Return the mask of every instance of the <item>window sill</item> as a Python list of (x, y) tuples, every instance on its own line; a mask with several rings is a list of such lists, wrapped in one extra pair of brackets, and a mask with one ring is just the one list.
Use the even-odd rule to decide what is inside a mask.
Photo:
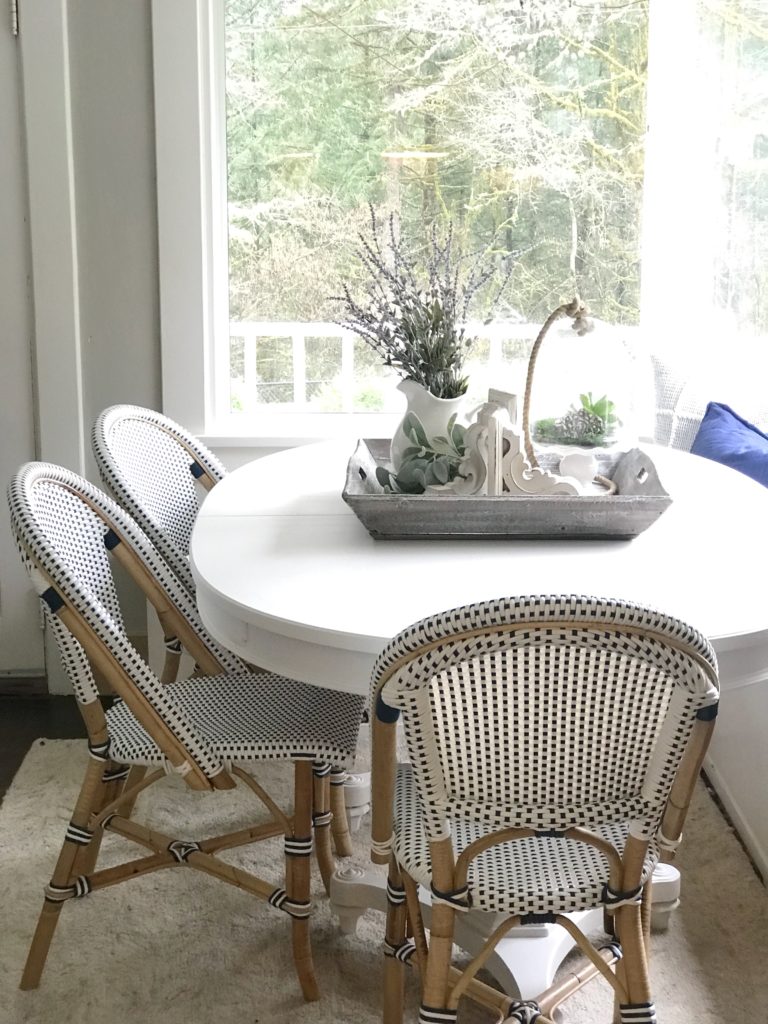
[(323, 414), (319, 413), (309, 414), (286, 413), (258, 417), (234, 416), (213, 423), (200, 440), (213, 449), (242, 447), (257, 448), (287, 448), (332, 439), (348, 438), (351, 442), (361, 438), (391, 437), (400, 418), (398, 414)]

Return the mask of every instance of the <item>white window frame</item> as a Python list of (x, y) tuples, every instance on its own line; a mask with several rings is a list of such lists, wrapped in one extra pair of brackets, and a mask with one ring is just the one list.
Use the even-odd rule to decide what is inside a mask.
[[(226, 182), (220, 154), (224, 151), (225, 129), (223, 74), (224, 0), (152, 0), (158, 201), (163, 408), (212, 445), (285, 446), (331, 436), (391, 436), (396, 416), (366, 414), (268, 413), (255, 417), (235, 415), (216, 421), (213, 411), (227, 407), (229, 344), (214, 345), (214, 337), (229, 339), (227, 261)], [(656, 198), (644, 206), (643, 221), (642, 331), (651, 349), (669, 350), (670, 343), (692, 335), (696, 313), (680, 296), (696, 294), (709, 255), (706, 218), (701, 217), (701, 197), (689, 186), (701, 169), (697, 161), (701, 138), (698, 121), (706, 119), (706, 107), (698, 94), (701, 83), (680, 73), (681, 50), (669, 42), (682, 38), (695, 26), (695, 0), (652, 0), (648, 49), (654, 80), (649, 77), (645, 194)], [(670, 118), (670, 88), (682, 116)], [(686, 239), (686, 257), (676, 243)], [(701, 312), (701, 328), (706, 330), (706, 311)], [(224, 392), (214, 397), (215, 386)]]
[(258, 416), (233, 416), (216, 419), (215, 410), (227, 408), (229, 344), (215, 344), (215, 338), (229, 338), (226, 191), (225, 169), (220, 158), (225, 146), (224, 72), (222, 59), (224, 24), (224, 0), (152, 0), (152, 22), (155, 102), (163, 412), (182, 423), (212, 446), (283, 447), (334, 436), (391, 436), (398, 416), (381, 414), (264, 413)]
[(218, 185), (212, 143), (222, 129), (220, 118), (213, 118), (213, 47), (224, 6), (209, 0), (152, 0), (153, 68), (154, 78), (163, 407), (167, 415), (184, 423), (192, 432), (203, 434), (212, 421), (215, 347), (213, 340), (220, 329), (221, 283), (215, 275), (215, 246), (219, 243), (223, 212), (212, 204)]

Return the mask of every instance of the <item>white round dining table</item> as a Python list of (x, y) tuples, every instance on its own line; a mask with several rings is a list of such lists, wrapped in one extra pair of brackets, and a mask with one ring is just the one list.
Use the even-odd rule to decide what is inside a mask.
[(673, 502), (650, 527), (631, 540), (529, 539), (374, 540), (342, 497), (352, 445), (348, 440), (300, 446), (250, 462), (226, 476), (205, 498), (192, 535), (191, 556), (201, 618), (217, 639), (251, 663), (314, 684), (366, 694), (374, 659), (396, 632), (429, 614), (487, 598), (531, 594), (585, 594), (622, 598), (653, 607), (690, 623), (710, 638), (717, 652), (724, 699), (706, 764), (709, 775), (760, 870), (768, 877), (768, 662), (768, 489), (733, 469), (685, 452), (648, 444), (647, 450)]
[(259, 666), (319, 685), (366, 693), (375, 656), (400, 629), (434, 612), (485, 599), (522, 594), (587, 594), (622, 598), (649, 605), (689, 622), (708, 636), (719, 652), (768, 642), (768, 612), (762, 568), (768, 565), (768, 490), (740, 473), (687, 453), (655, 446), (646, 447), (673, 502), (649, 528), (631, 540), (531, 539), (374, 540), (341, 496), (351, 449), (348, 442), (325, 442), (294, 448), (253, 461), (230, 473), (206, 496), (192, 535), (191, 556), (201, 617), (219, 641)]
[[(710, 638), (717, 652), (724, 698), (705, 768), (759, 869), (768, 877), (768, 698), (768, 606), (765, 577), (768, 566), (768, 488), (722, 465), (677, 450), (645, 445), (672, 503), (652, 525), (631, 540), (432, 539), (374, 540), (342, 497), (352, 445), (343, 441), (306, 445), (257, 459), (228, 474), (205, 498), (192, 534), (191, 559), (201, 620), (218, 640), (250, 662), (308, 683), (366, 694), (375, 658), (387, 642), (404, 627), (432, 613), (490, 598), (534, 594), (582, 594), (620, 598), (648, 605), (690, 623)], [(508, 990), (539, 992), (568, 947), (552, 945), (551, 959), (538, 975), (538, 955), (525, 967), (522, 946), (503, 939), (491, 968)], [(385, 905), (381, 880), (352, 869), (336, 875), (331, 897), (358, 915), (365, 905)], [(469, 932), (460, 943), (470, 949), (474, 939)]]

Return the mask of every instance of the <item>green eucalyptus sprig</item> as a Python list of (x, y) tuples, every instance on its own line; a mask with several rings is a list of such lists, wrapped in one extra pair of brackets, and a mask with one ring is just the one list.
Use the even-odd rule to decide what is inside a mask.
[(429, 485), (450, 483), (458, 474), (459, 466), (465, 452), (465, 428), (456, 422), (457, 416), (453, 413), (447, 425), (446, 434), (429, 438), (418, 416), (408, 411), (402, 425), (403, 432), (411, 443), (403, 452), (399, 470), (396, 475), (384, 466), (376, 466), (376, 478), (386, 492), (413, 494), (422, 494)]
[[(358, 255), (369, 276), (366, 299), (358, 302), (344, 283), (342, 296), (334, 297), (343, 304), (346, 317), (336, 322), (362, 337), (382, 358), (385, 365), (392, 367), (404, 378), (414, 380), (437, 397), (449, 399), (465, 394), (469, 383), (462, 368), (474, 339), (467, 336), (465, 328), (472, 298), (496, 273), (496, 264), (484, 266), (479, 258), (464, 278), (461, 273), (461, 259), (454, 256), (452, 224), (442, 242), (433, 226), (423, 274), (418, 272), (415, 259), (396, 230), (394, 214), (389, 215), (386, 242), (382, 237), (382, 226), (371, 206), (371, 240), (361, 235)], [(498, 300), (511, 275), (511, 261), (494, 303)]]

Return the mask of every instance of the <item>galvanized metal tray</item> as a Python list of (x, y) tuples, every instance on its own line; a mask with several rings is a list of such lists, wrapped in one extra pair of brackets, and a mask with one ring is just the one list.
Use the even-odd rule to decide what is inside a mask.
[[(388, 463), (390, 443), (389, 439), (360, 439), (348, 465), (346, 481), (342, 496), (374, 538), (381, 539), (435, 538), (596, 539), (628, 539), (636, 536), (653, 524), (673, 500), (662, 486), (650, 457), (637, 448), (621, 454), (597, 453), (599, 472), (616, 483), (618, 493), (611, 495), (529, 495), (463, 496), (428, 493), (417, 495), (385, 493), (376, 478), (376, 466)], [(556, 468), (556, 461), (549, 464), (547, 454), (537, 453), (542, 468)]]

